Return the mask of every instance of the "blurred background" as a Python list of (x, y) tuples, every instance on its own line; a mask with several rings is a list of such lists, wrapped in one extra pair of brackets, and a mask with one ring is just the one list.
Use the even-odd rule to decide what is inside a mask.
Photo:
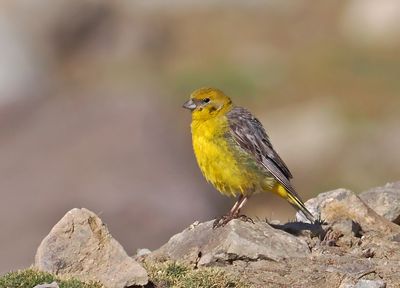
[[(349, 188), (357, 192), (400, 179), (400, 77), (400, 2), (395, 0), (301, 1), (185, 1), (181, 0), (105, 1), (33, 1), (16, 0), (0, 2), (0, 273), (31, 265), (37, 247), (56, 222), (72, 207), (85, 207), (99, 214), (117, 240), (133, 255), (138, 247), (155, 249), (194, 221), (206, 221), (226, 213), (234, 201), (220, 195), (202, 178), (191, 149), (190, 114), (180, 107), (192, 90), (206, 85), (223, 89), (239, 105), (249, 108), (263, 123), (274, 145), (295, 176), (294, 184), (305, 200), (321, 192), (341, 187)], [(286, 221), (294, 218), (294, 210), (284, 201), (274, 196), (260, 195), (250, 200), (244, 212), (250, 216)]]

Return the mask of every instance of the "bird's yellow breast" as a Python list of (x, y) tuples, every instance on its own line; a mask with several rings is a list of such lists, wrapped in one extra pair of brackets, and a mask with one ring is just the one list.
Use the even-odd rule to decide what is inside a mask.
[(249, 159), (249, 156), (245, 153), (241, 152), (237, 145), (232, 145), (231, 139), (227, 136), (229, 132), (229, 127), (228, 122), (225, 116), (210, 118), (208, 121), (192, 121), (192, 137), (194, 152), (199, 166), (206, 179), (215, 186), (215, 188), (223, 194), (230, 196), (235, 196), (239, 194), (249, 195), (259, 188), (263, 176), (258, 173), (253, 173), (258, 169), (253, 169), (255, 164), (253, 159)]

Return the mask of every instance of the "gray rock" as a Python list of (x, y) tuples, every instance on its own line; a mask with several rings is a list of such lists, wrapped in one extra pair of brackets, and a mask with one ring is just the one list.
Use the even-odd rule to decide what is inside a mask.
[(150, 254), (151, 252), (152, 251), (146, 248), (140, 248), (142, 249), (138, 249), (136, 255), (134, 256), (139, 257), (144, 256)]
[(37, 251), (35, 259), (35, 265), (38, 269), (59, 275), (64, 275), (71, 276), (83, 281), (98, 281), (110, 288), (120, 288), (135, 285), (145, 285), (148, 281), (148, 275), (144, 268), (126, 254), (123, 248), (110, 234), (105, 226), (97, 215), (86, 209), (75, 209), (68, 212), (53, 228), (49, 234), (42, 242)]
[(386, 286), (385, 282), (382, 280), (373, 280), (361, 279), (352, 287), (357, 288), (385, 288)]
[(362, 200), (378, 214), (382, 216), (390, 221), (400, 225), (400, 182), (396, 182), (394, 183), (389, 183), (384, 186), (380, 187), (373, 188), (362, 193), (359, 196)]
[(287, 258), (304, 257), (310, 254), (309, 247), (305, 241), (288, 233), (273, 228), (265, 222), (256, 222), (255, 224), (235, 219), (229, 222), (226, 226), (215, 229), (212, 228), (213, 221), (211, 221), (191, 226), (180, 233), (174, 236), (163, 246), (154, 252), (149, 256), (156, 259), (167, 259), (176, 260), (201, 266), (230, 262), (237, 260), (246, 260), (253, 261), (263, 259), (278, 261)]
[(348, 219), (342, 219), (342, 220), (334, 222), (335, 223), (330, 223), (333, 230), (334, 230), (344, 235), (349, 235), (357, 237), (359, 237), (361, 232), (361, 228), (360, 225), (352, 220)]
[[(359, 224), (363, 231), (372, 230), (385, 234), (389, 233), (391, 234), (400, 233), (400, 227), (387, 220), (376, 213), (351, 191), (344, 189), (335, 190), (319, 194), (318, 196), (307, 201), (305, 204), (311, 213), (318, 216), (329, 224), (340, 222), (347, 219)], [(297, 213), (296, 216), (299, 221), (305, 221), (304, 217), (301, 213)]]
[(34, 286), (33, 288), (59, 288), (58, 284), (55, 282), (53, 282), (49, 284), (42, 284)]

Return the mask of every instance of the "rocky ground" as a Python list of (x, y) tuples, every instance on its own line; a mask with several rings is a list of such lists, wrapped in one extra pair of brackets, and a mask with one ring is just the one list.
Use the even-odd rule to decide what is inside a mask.
[[(112, 288), (133, 287), (316, 287), (364, 288), (400, 287), (400, 181), (373, 189), (357, 195), (348, 190), (340, 189), (324, 193), (308, 201), (306, 205), (314, 215), (318, 215), (326, 222), (322, 224), (307, 224), (299, 213), (296, 222), (285, 223), (260, 221), (248, 222), (235, 219), (222, 228), (212, 229), (212, 221), (201, 223), (196, 222), (180, 233), (172, 237), (165, 245), (153, 252), (142, 248), (135, 257), (128, 256), (122, 247), (110, 234), (98, 216), (86, 209), (74, 209), (68, 212), (54, 227), (38, 248), (33, 271), (41, 271), (63, 278), (73, 278), (85, 282)], [(0, 278), (0, 287), (24, 287), (17, 283), (15, 274), (9, 274)], [(70, 287), (59, 285), (56, 278), (52, 283), (35, 283), (36, 287)]]

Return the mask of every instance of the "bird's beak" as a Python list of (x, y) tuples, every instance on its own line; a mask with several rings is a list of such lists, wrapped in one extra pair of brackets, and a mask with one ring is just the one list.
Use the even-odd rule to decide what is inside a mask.
[(191, 99), (187, 101), (183, 104), (183, 106), (182, 107), (189, 110), (194, 111), (192, 110), (196, 109), (197, 106), (195, 102)]

